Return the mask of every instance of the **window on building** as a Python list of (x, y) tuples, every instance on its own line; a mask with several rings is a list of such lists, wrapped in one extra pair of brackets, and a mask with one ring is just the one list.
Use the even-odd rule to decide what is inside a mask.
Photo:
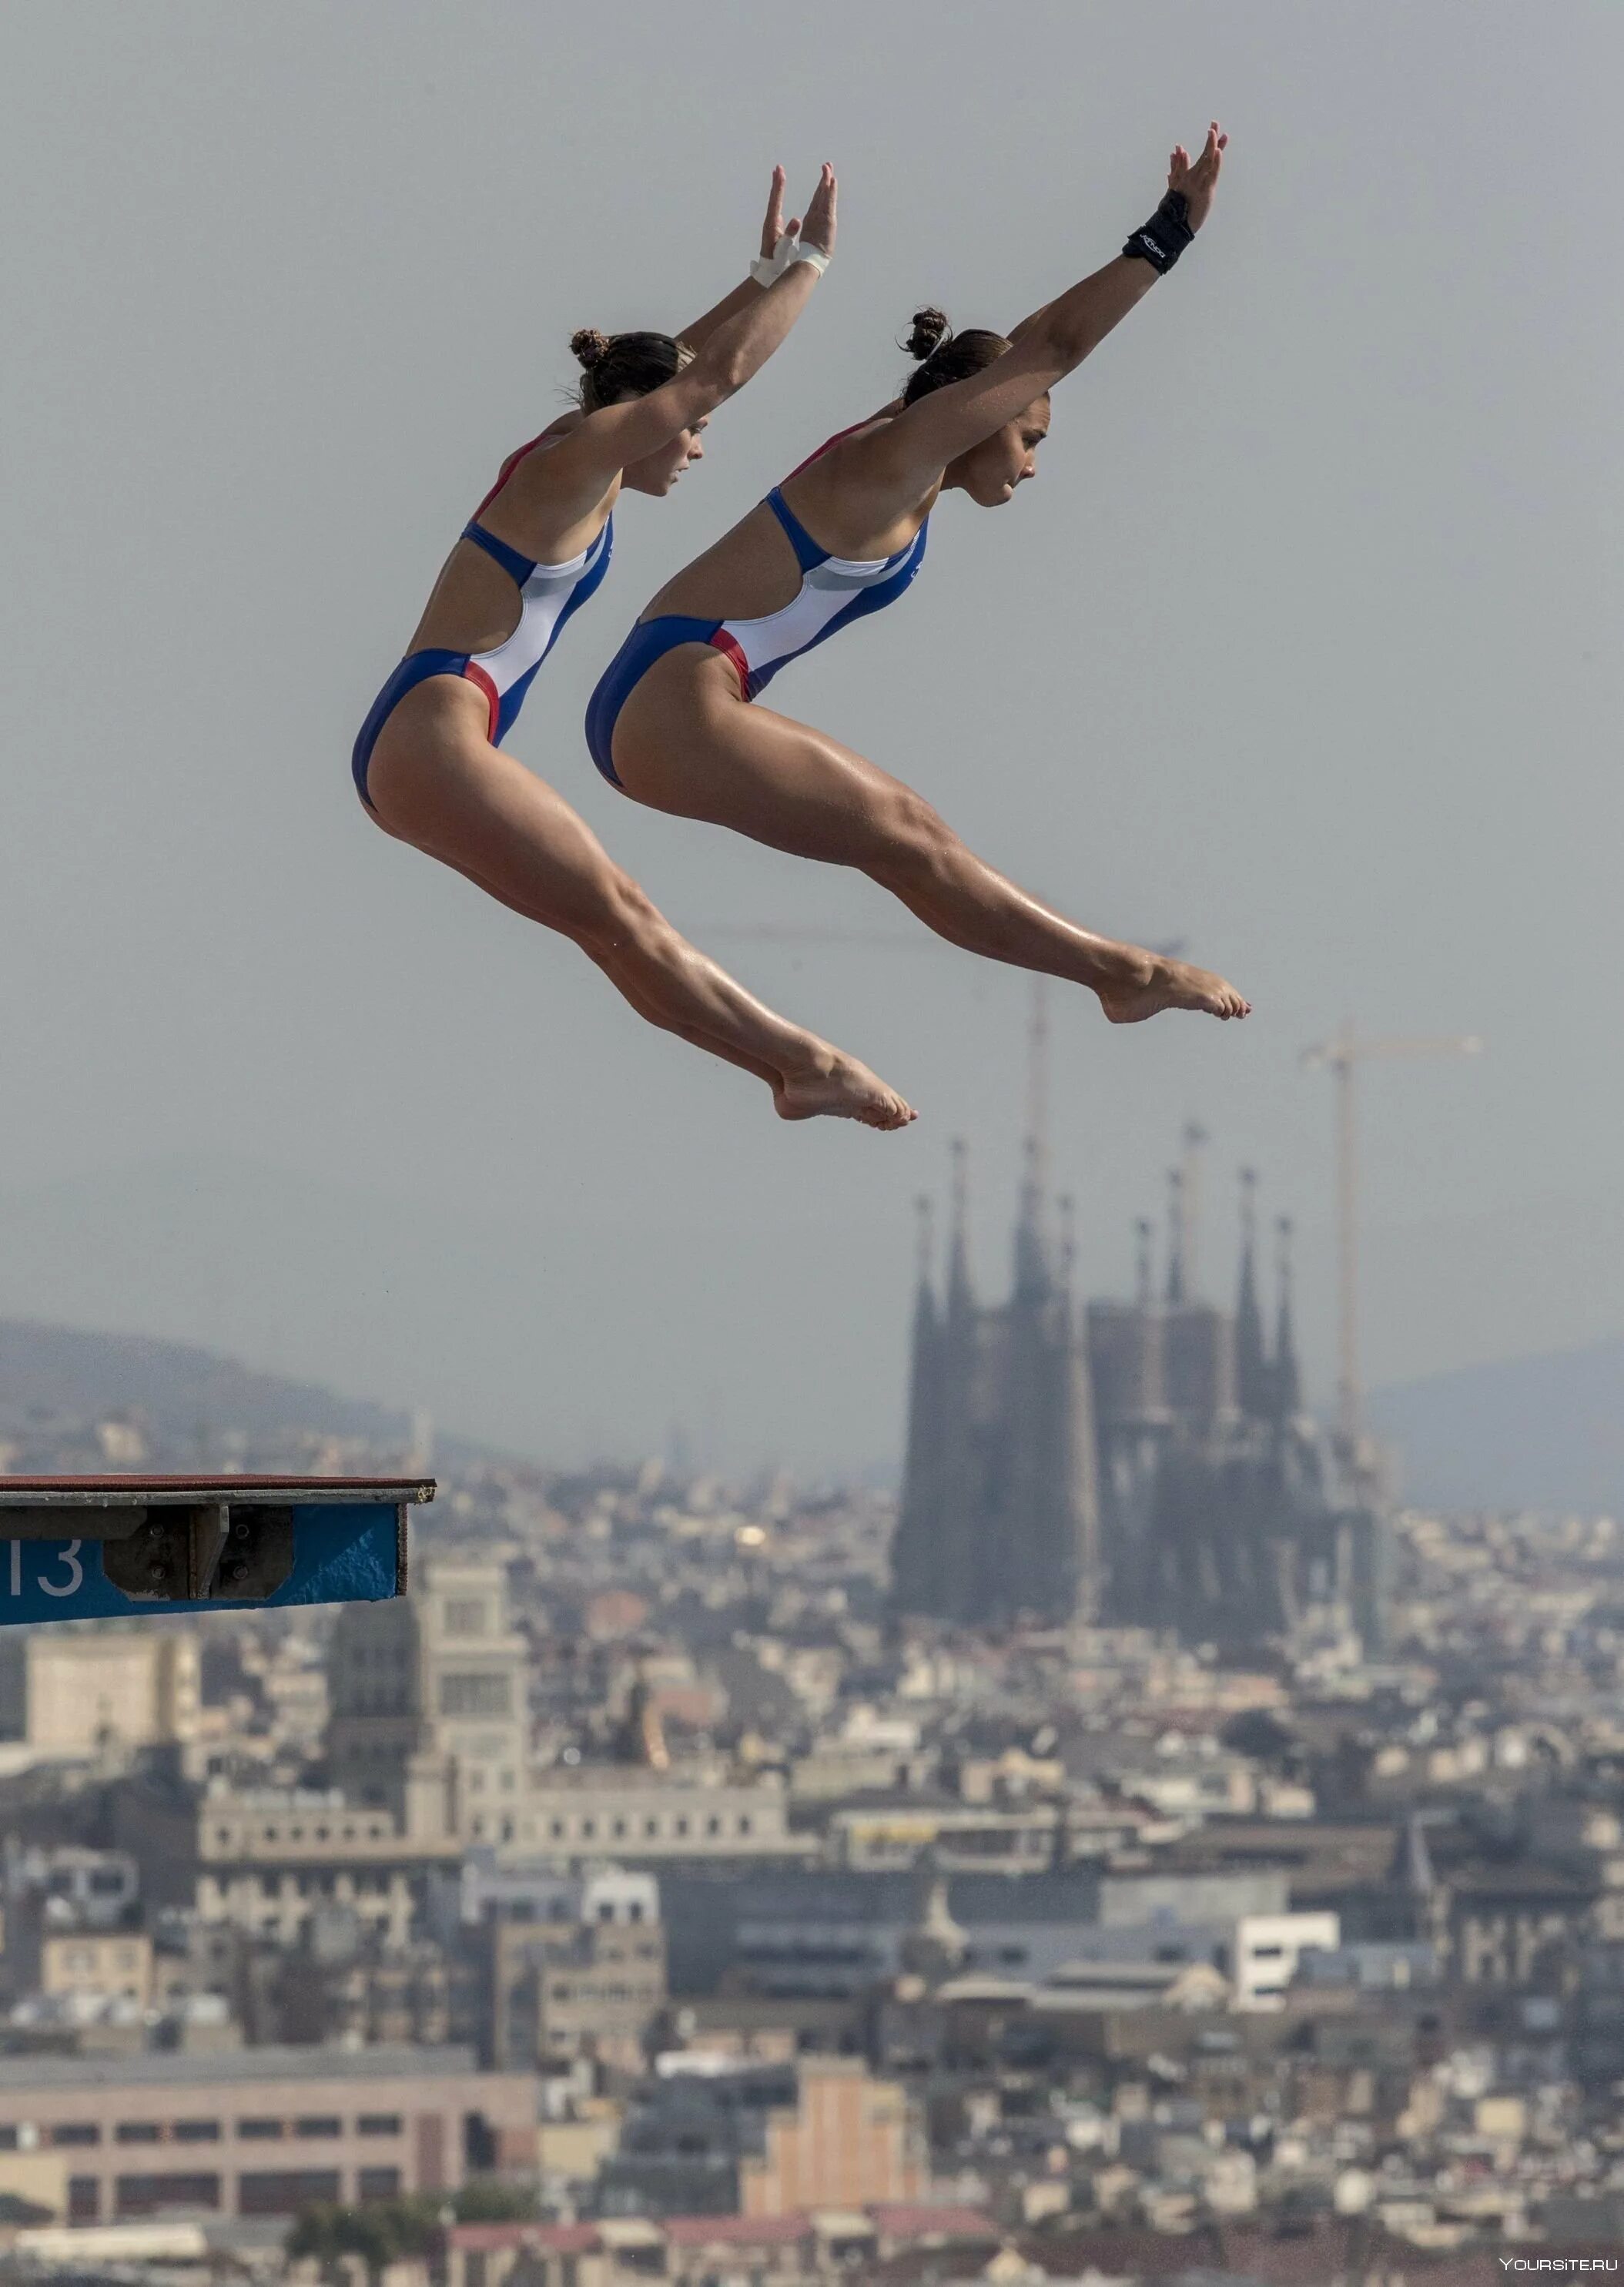
[(151, 2215), (167, 2209), (186, 2208), (219, 2209), (221, 2185), (218, 2173), (171, 2173), (118, 2176), (115, 2184), (115, 2211), (121, 2220)]
[(281, 2118), (249, 2117), (239, 2119), (236, 2125), (238, 2138), (250, 2141), (270, 2141), (281, 2139), (285, 2132), (285, 2124)]
[(214, 2141), (220, 2140), (220, 2123), (216, 2119), (193, 2118), (174, 2121), (170, 2129), (171, 2140), (177, 2143)]
[(13, 2151), (19, 2149), (19, 2128), (14, 2125), (0, 2125), (0, 2150)]
[(401, 2186), (401, 2172), (398, 2167), (389, 2166), (361, 2167), (358, 2172), (358, 2191), (360, 2200), (363, 2203), (394, 2199), (400, 2196)]
[(244, 2171), (238, 2178), (238, 2206), (242, 2215), (294, 2215), (303, 2207), (322, 2203), (337, 2204), (340, 2197), (341, 2178), (339, 2170)]
[(752, 1819), (750, 1814), (739, 1814), (736, 1824), (738, 1835), (748, 1836), (752, 1832)]
[(49, 2131), (49, 2141), (56, 2149), (95, 2146), (100, 2142), (100, 2126), (93, 2122), (57, 2123)]
[(706, 1825), (707, 1835), (714, 1837), (719, 1836), (722, 1829), (722, 1822), (719, 1816), (713, 1815), (707, 1819)]
[(483, 1599), (448, 1599), (444, 1607), (444, 1628), (448, 1635), (465, 1637), (484, 1635), (487, 1628), (487, 1607)]
[(511, 1678), (505, 1674), (452, 1674), (441, 1676), (440, 1692), (441, 1715), (448, 1717), (481, 1717), (507, 1716), (511, 1711)]
[(161, 2128), (155, 2122), (123, 2122), (116, 2125), (115, 2131), (115, 2141), (120, 2144), (154, 2144), (161, 2141)]
[(342, 2123), (338, 2117), (329, 2116), (309, 2116), (297, 2118), (294, 2123), (294, 2134), (301, 2138), (325, 2139), (337, 2138), (342, 2134)]
[(76, 2225), (93, 2224), (100, 2220), (100, 2185), (98, 2177), (75, 2175), (68, 2178), (68, 2222)]
[(368, 2114), (360, 2116), (356, 2124), (357, 2133), (362, 2136), (394, 2136), (402, 2133), (403, 2124), (401, 2116), (395, 2114)]

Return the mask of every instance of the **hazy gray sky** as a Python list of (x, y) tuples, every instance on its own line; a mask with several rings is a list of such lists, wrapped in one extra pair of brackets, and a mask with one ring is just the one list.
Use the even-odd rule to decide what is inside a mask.
[(883, 1456), (898, 1444), (915, 1192), (942, 1186), (951, 1136), (971, 1142), (979, 1274), (1002, 1282), (1021, 1115), (1026, 980), (947, 951), (714, 943), (750, 985), (875, 1064), (922, 1108), (907, 1136), (778, 1126), (758, 1086), (642, 1027), (580, 957), (366, 827), (350, 790), (347, 749), (454, 534), (504, 455), (557, 409), (573, 327), (681, 323), (741, 274), (775, 158), (799, 194), (827, 154), (842, 178), (839, 257), (792, 343), (710, 431), (707, 463), (669, 503), (627, 502), (610, 581), (540, 677), (511, 746), (561, 787), (679, 923), (893, 924), (877, 890), (620, 799), (590, 768), (579, 724), (594, 678), (654, 589), (820, 439), (888, 395), (914, 304), (1002, 326), (1107, 257), (1156, 202), (1168, 147), (1220, 115), (1233, 139), (1215, 218), (1184, 265), (1058, 396), (1039, 480), (999, 515), (948, 499), (908, 600), (786, 676), (772, 694), (916, 782), (986, 855), (1089, 923), (1153, 938), (1180, 934), (1255, 999), (1243, 1028), (1175, 1017), (1118, 1035), (1081, 997), (1054, 993), (1056, 1170), (1078, 1192), (1085, 1284), (1117, 1289), (1185, 1117), (1211, 1130), (1209, 1270), (1230, 1276), (1233, 1167), (1248, 1159), (1299, 1224), (1311, 1368), (1329, 1373), (1329, 1095), (1297, 1052), (1348, 1013), (1373, 1031), (1485, 1033), (1483, 1060), (1374, 1072), (1366, 1094), (1373, 1380), (1581, 1340), (1619, 1328), (1620, 376), (1624, 326), (1612, 278), (1624, 20), (1616, 6), (1192, 4), (780, 9), (279, 1), (274, 9), (15, 0), (0, 19), (5, 644), (0, 1310), (194, 1337), (559, 1457), (653, 1445), (675, 1417), (736, 1459)]

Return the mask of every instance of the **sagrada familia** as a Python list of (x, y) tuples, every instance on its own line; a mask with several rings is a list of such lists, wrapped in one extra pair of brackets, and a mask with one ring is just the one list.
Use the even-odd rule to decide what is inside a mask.
[(968, 1266), (963, 1148), (957, 1147), (945, 1285), (934, 1276), (925, 1202), (914, 1325), (905, 1480), (892, 1557), (894, 1613), (978, 1626), (1031, 1618), (1058, 1625), (1091, 1621), (1174, 1629), (1186, 1642), (1258, 1647), (1287, 1633), (1309, 1604), (1341, 1603), (1369, 1650), (1382, 1644), (1388, 1531), (1380, 1495), (1367, 1468), (1303, 1409), (1293, 1330), (1288, 1222), (1279, 1223), (1272, 1341), (1259, 1294), (1254, 1175), (1241, 1172), (1242, 1243), (1232, 1310), (1200, 1300), (1196, 1291), (1196, 1193), (1201, 1130), (1186, 1129), (1184, 1164), (1172, 1171), (1172, 1228), (1161, 1293), (1153, 1292), (1150, 1226), (1141, 1222), (1135, 1299), (1076, 1302), (1069, 1210), (1050, 1211), (1040, 1123), (1034, 1119), (1014, 1237), (1012, 1287), (1006, 1302), (986, 1305), (974, 1294)]

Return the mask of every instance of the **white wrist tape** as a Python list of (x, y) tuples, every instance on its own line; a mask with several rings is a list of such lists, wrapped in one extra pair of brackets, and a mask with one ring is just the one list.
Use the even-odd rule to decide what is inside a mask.
[(779, 239), (771, 256), (757, 257), (750, 265), (749, 275), (754, 281), (764, 288), (771, 286), (788, 268), (799, 262), (808, 263), (820, 275), (828, 268), (830, 257), (820, 250), (804, 244), (796, 236), (785, 233)]

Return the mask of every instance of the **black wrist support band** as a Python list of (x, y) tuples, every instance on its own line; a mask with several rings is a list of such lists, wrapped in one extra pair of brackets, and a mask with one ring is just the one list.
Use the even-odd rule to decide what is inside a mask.
[(1194, 235), (1188, 224), (1189, 202), (1184, 191), (1169, 190), (1149, 221), (1129, 238), (1122, 249), (1123, 257), (1147, 260), (1160, 274), (1170, 270)]

